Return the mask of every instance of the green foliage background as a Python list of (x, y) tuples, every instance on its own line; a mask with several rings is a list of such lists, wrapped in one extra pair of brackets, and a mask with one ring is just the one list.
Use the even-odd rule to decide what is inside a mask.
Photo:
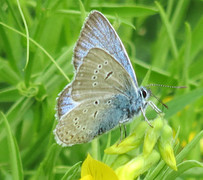
[[(80, 1), (74, 0), (34, 1), (2, 0), (0, 10), (0, 103), (1, 117), (0, 126), (0, 179), (61, 179), (65, 173), (74, 174), (78, 169), (80, 162), (84, 160), (88, 152), (92, 153), (94, 158), (101, 160), (103, 156), (103, 151), (106, 146), (108, 134), (103, 135), (91, 143), (62, 148), (55, 144), (53, 133), (56, 123), (54, 115), (57, 95), (74, 76), (74, 71), (71, 62), (74, 45), (78, 38), (84, 19), (91, 10), (95, 9), (101, 11), (111, 22), (118, 33), (126, 48), (136, 73), (139, 83), (145, 85), (152, 83), (171, 85), (186, 85), (186, 89), (152, 88), (153, 93), (162, 99), (169, 106), (168, 110), (163, 109), (165, 117), (176, 133), (180, 127), (178, 153), (195, 136), (202, 130), (203, 124), (203, 16), (203, 0), (172, 0), (166, 1), (134, 0), (98, 0), (92, 1), (88, 0)], [(202, 161), (203, 144), (202, 133), (200, 133), (195, 144), (184, 158)], [(203, 177), (202, 171), (198, 168), (194, 171), (187, 171), (180, 175), (182, 179), (190, 176), (196, 179)], [(120, 137), (119, 129), (114, 129), (111, 134), (112, 142)], [(143, 118), (139, 117), (127, 127), (129, 131)], [(147, 115), (151, 118), (155, 117), (155, 112), (149, 111)], [(71, 171), (67, 172), (75, 163), (77, 163)], [(61, 70), (56, 65), (53, 60), (57, 63)]]

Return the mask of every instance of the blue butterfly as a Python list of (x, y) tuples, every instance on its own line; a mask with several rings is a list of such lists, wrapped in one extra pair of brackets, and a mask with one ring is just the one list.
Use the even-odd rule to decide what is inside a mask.
[(152, 101), (148, 101), (151, 91), (143, 87), (139, 87), (136, 78), (135, 74), (128, 56), (124, 47), (120, 39), (112, 26), (102, 13), (93, 10), (89, 15), (83, 27), (79, 38), (74, 49), (73, 63), (76, 71), (74, 80), (63, 89), (57, 100), (57, 115), (58, 123), (54, 132), (57, 143), (63, 146), (69, 146), (82, 143), (89, 142), (95, 137), (104, 133), (110, 130), (119, 124), (122, 124), (128, 122), (141, 113), (144, 115), (146, 121), (150, 124), (145, 115), (145, 110), (148, 104), (149, 105), (158, 112), (161, 112)]

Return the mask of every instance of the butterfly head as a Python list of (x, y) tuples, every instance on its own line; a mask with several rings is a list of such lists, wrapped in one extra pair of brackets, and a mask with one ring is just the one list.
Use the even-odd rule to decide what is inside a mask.
[(136, 96), (136, 99), (133, 99), (132, 106), (132, 111), (136, 113), (140, 113), (142, 111), (140, 110), (145, 110), (148, 104), (148, 99), (151, 95), (151, 93), (150, 89), (148, 89), (145, 87), (141, 86), (140, 88), (139, 86), (138, 92), (138, 96)]
[(140, 97), (141, 97), (145, 100), (147, 100), (151, 95), (151, 90), (146, 88), (146, 87), (141, 86), (138, 91)]

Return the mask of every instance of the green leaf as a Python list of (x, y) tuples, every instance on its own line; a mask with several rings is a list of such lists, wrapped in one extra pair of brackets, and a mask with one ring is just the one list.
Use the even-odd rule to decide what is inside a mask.
[(81, 15), (81, 24), (85, 21), (86, 15), (85, 7), (84, 6), (81, 0), (79, 0), (80, 7)]
[(148, 84), (150, 78), (151, 72), (151, 67), (147, 72), (147, 73), (142, 81), (141, 85), (144, 86)]
[(8, 87), (10, 88), (1, 89), (0, 92), (0, 102), (13, 102), (17, 100), (20, 96), (19, 93), (17, 89), (13, 87)]
[(203, 15), (198, 22), (193, 32), (192, 33), (192, 38), (191, 53), (191, 59), (195, 58), (196, 55), (203, 50), (202, 36), (203, 28)]
[(36, 85), (38, 86), (38, 92), (36, 96), (35, 97), (37, 101), (42, 101), (47, 97), (46, 90), (43, 84)]
[(10, 67), (9, 63), (3, 60), (0, 60), (0, 81), (3, 81), (7, 83), (15, 85), (19, 80), (20, 82), (20, 78), (16, 72)]
[[(23, 98), (19, 98), (18, 101), (17, 101), (12, 105), (8, 111), (7, 110), (6, 116), (9, 121), (10, 125), (12, 129), (17, 126), (15, 125), (18, 124), (23, 120), (22, 118), (24, 115), (29, 109), (33, 103), (33, 100), (28, 98), (27, 99)], [(5, 129), (0, 126), (0, 142), (4, 137), (5, 139), (6, 134), (7, 134)]]
[(155, 3), (157, 6), (159, 10), (161, 18), (165, 26), (169, 40), (171, 44), (172, 52), (174, 56), (175, 60), (178, 56), (178, 51), (177, 46), (176, 44), (174, 35), (172, 29), (171, 25), (168, 19), (166, 14), (163, 9), (161, 5), (156, 1)]
[(186, 171), (195, 167), (199, 167), (203, 168), (203, 163), (197, 162), (199, 161), (192, 160), (189, 160), (185, 161), (179, 164), (178, 167), (178, 171), (171, 171), (167, 174), (164, 177), (165, 180), (168, 180), (175, 179), (185, 172)]
[(105, 4), (103, 5), (99, 4), (101, 5), (92, 5), (91, 8), (96, 9), (98, 9), (102, 11), (102, 13), (111, 15), (115, 16), (116, 13), (118, 16), (127, 17), (134, 17), (147, 16), (155, 14), (158, 12), (156, 8), (152, 7), (142, 6), (134, 6), (136, 5), (128, 6), (127, 5), (125, 6), (116, 4), (110, 5)]
[(9, 124), (5, 115), (1, 112), (0, 113), (1, 119), (2, 119), (5, 125), (5, 127), (7, 135), (8, 143), (10, 154), (10, 162), (12, 175), (12, 179), (21, 180), (23, 180), (23, 169), (20, 154), (18, 146), (14, 136), (13, 135)]
[(56, 143), (52, 144), (48, 151), (46, 156), (42, 162), (41, 162), (40, 166), (37, 171), (35, 175), (35, 179), (53, 179), (54, 175), (53, 169), (55, 164), (56, 158), (57, 158), (60, 151), (59, 147)]
[(171, 101), (167, 103), (168, 108), (169, 107), (167, 111), (166, 110), (165, 118), (167, 119), (169, 118), (184, 108), (185, 106), (194, 102), (198, 99), (202, 97), (203, 95), (203, 88), (198, 88), (185, 94), (177, 97), (172, 100)]
[(203, 136), (203, 131), (202, 131), (196, 135), (192, 141), (188, 144), (186, 146), (177, 156), (177, 163), (180, 163), (187, 155), (194, 147), (197, 143), (199, 143), (200, 140)]
[(81, 161), (77, 163), (70, 168), (61, 179), (62, 180), (75, 180), (77, 175), (78, 175), (79, 170), (82, 163), (82, 161)]

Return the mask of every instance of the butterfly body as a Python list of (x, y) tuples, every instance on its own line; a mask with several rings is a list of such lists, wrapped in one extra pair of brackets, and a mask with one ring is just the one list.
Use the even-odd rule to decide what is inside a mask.
[(138, 87), (136, 77), (129, 59), (123, 46), (118, 36), (106, 18), (102, 14), (97, 11), (93, 11), (89, 16), (81, 32), (81, 35), (75, 47), (73, 61), (76, 72), (74, 80), (59, 94), (59, 98), (57, 100), (57, 115), (58, 123), (54, 132), (57, 143), (63, 146), (69, 146), (82, 143), (89, 142), (95, 137), (108, 131), (115, 127), (119, 124), (129, 122), (133, 117), (138, 115), (145, 110), (150, 93), (145, 87)]

